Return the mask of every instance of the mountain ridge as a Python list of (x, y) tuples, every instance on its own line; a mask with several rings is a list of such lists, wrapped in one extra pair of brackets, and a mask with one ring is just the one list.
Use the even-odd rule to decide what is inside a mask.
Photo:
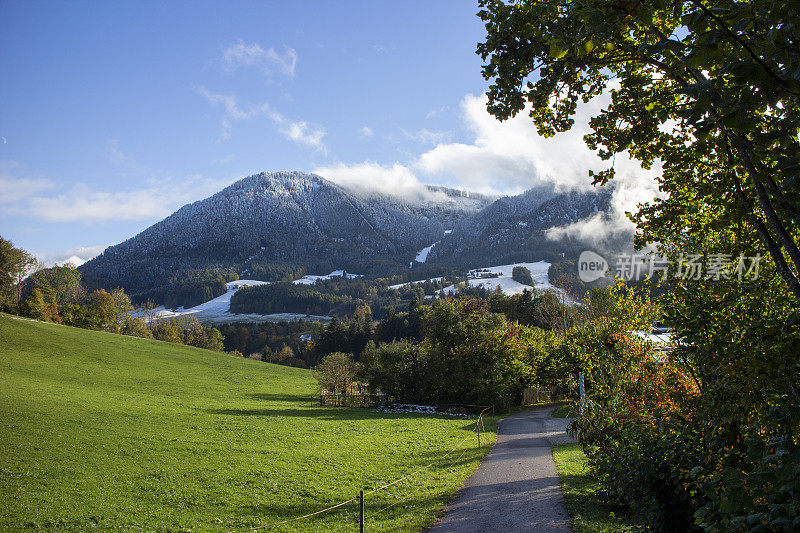
[(477, 264), (548, 259), (538, 248), (554, 253), (559, 244), (544, 240), (543, 232), (550, 227), (574, 222), (607, 208), (609, 193), (559, 193), (541, 186), (516, 196), (498, 198), (439, 186), (425, 186), (430, 195), (411, 199), (377, 193), (358, 194), (320, 176), (293, 170), (250, 175), (206, 198), (184, 206), (126, 241), (111, 247), (79, 268), (89, 287), (124, 288), (136, 300), (149, 299), (178, 306), (200, 302), (184, 295), (202, 292), (197, 298), (211, 299), (225, 292), (225, 283), (245, 273), (248, 278), (272, 281), (297, 279), (307, 273), (319, 274), (341, 269), (367, 275), (389, 275), (413, 265), (419, 251), (435, 243), (427, 263), (469, 268)]

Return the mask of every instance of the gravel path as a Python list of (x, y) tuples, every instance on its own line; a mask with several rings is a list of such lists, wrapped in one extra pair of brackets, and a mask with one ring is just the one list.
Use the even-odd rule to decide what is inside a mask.
[(525, 411), (509, 416), (500, 422), (497, 442), (475, 473), (466, 482), (454, 501), (448, 505), (445, 517), (430, 529), (427, 533), (502, 532), (571, 532), (571, 527), (552, 456), (552, 443), (570, 441), (564, 431), (568, 419), (550, 419), (551, 408), (531, 411)]

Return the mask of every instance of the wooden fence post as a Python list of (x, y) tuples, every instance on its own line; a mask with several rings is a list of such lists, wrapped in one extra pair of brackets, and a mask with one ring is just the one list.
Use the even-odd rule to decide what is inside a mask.
[(360, 533), (364, 533), (364, 492), (365, 491), (361, 490), (359, 495), (360, 505)]

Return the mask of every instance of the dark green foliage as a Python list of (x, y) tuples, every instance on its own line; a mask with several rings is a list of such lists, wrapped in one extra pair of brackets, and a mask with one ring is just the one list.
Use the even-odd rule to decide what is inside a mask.
[(22, 279), (38, 266), (37, 260), (29, 253), (19, 248), (14, 247), (13, 242), (0, 237), (0, 310), (12, 311), (16, 309), (21, 300)]
[(265, 348), (265, 352), (263, 355), (262, 360), (270, 363), (301, 368), (306, 368), (307, 366), (306, 362), (302, 359), (296, 356), (291, 347), (283, 345), (279, 350), (273, 352), (269, 348)]
[(567, 258), (552, 263), (548, 269), (548, 277), (552, 285), (563, 289), (571, 296), (576, 299), (580, 299), (584, 297), (592, 287), (597, 286), (600, 282), (595, 282), (588, 284), (579, 279), (578, 272), (577, 259)]
[(312, 341), (306, 348), (305, 359), (312, 365), (331, 353), (340, 352), (355, 354), (356, 360), (372, 337), (372, 318), (368, 307), (362, 307), (357, 310), (352, 318), (347, 321), (341, 321), (335, 317), (326, 327), (315, 334)]
[(246, 287), (237, 291), (231, 299), (230, 310), (234, 313), (252, 313), (267, 314), (291, 312), (312, 315), (349, 314), (354, 311), (357, 303), (352, 297), (345, 295), (330, 294), (319, 289), (314, 285), (291, 284), (291, 281), (251, 287)]
[(304, 343), (300, 338), (301, 334), (305, 333), (317, 325), (299, 321), (282, 321), (276, 322), (233, 324), (221, 326), (221, 332), (224, 338), (224, 351), (231, 351), (236, 350), (247, 355), (258, 353), (270, 353), (279, 352), (284, 346), (288, 346), (296, 355), (302, 353)]
[(391, 342), (397, 340), (408, 340), (414, 342), (418, 342), (422, 340), (422, 320), (424, 315), (424, 311), (419, 302), (419, 299), (415, 296), (410, 303), (408, 312), (395, 313), (394, 309), (390, 309), (375, 328), (373, 337), (376, 342), (380, 343)]
[(318, 280), (314, 285), (296, 284), (285, 282), (242, 288), (235, 293), (231, 300), (231, 311), (237, 313), (296, 313), (322, 316), (326, 315), (342, 317), (351, 316), (361, 304), (368, 304), (374, 317), (381, 318), (390, 310), (406, 308), (414, 298), (421, 300), (428, 291), (432, 294), (444, 287), (443, 282), (431, 282), (402, 287), (398, 290), (388, 288), (390, 281), (397, 278), (385, 278), (369, 279), (365, 277), (350, 279), (342, 277)]
[(377, 345), (369, 344), (362, 354), (362, 373), (372, 389), (395, 396), (402, 401), (418, 401), (435, 404), (463, 404), (506, 407), (514, 403), (522, 390), (532, 382), (532, 369), (527, 365), (525, 352), (519, 340), (517, 328), (506, 321), (503, 315), (489, 312), (487, 303), (483, 300), (465, 298), (454, 301), (439, 300), (425, 310), (423, 343), (416, 345), (402, 340)]
[(153, 288), (149, 287), (131, 294), (133, 301), (143, 303), (148, 301), (157, 302), (168, 308), (192, 307), (213, 299), (227, 292), (226, 283), (239, 279), (234, 270), (226, 269), (208, 268), (210, 269), (187, 270), (173, 276), (169, 283)]
[(521, 266), (514, 266), (512, 270), (512, 279), (522, 284), (527, 285), (532, 287), (534, 284), (530, 271), (530, 270), (525, 267)]
[(507, 407), (514, 403), (519, 393), (532, 382), (532, 369), (526, 364), (524, 350), (517, 340), (514, 328), (503, 315), (490, 312), (486, 301), (474, 299), (464, 299), (455, 301), (437, 301), (426, 313), (424, 346), (427, 353), (426, 369), (425, 373), (428, 378), (428, 398), (437, 403), (458, 403)]
[(376, 344), (371, 341), (367, 344), (360, 357), (361, 370), (359, 377), (369, 384), (370, 389), (374, 393), (379, 391), (391, 398), (406, 402), (419, 402), (425, 399), (423, 379), (424, 363), (424, 353), (421, 346), (404, 340)]
[(271, 262), (261, 262), (253, 259), (247, 266), (247, 268), (242, 272), (246, 272), (246, 279), (269, 281), (273, 282), (290, 281), (301, 278), (307, 273), (306, 267), (299, 267), (283, 263)]

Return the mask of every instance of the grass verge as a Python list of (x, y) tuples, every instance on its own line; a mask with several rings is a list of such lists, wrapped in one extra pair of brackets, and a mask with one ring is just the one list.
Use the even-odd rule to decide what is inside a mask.
[(562, 403), (552, 411), (551, 417), (556, 418), (574, 418), (578, 416), (577, 407), (571, 403)]
[(560, 479), (562, 490), (564, 494), (566, 506), (572, 520), (574, 533), (627, 532), (635, 531), (633, 524), (625, 517), (618, 516), (602, 502), (599, 493), (599, 485), (592, 475), (588, 465), (586, 457), (581, 448), (579, 443), (553, 445), (553, 456)]
[[(191, 347), (17, 319), (0, 314), (0, 501), (0, 531), (91, 531), (216, 532), (239, 531), (311, 513), (408, 474), (434, 461), (433, 467), (366, 499), (366, 516), (393, 505), (366, 521), (369, 531), (417, 531), (430, 524), (495, 441), (496, 418), (487, 419), (481, 449), (475, 444), (474, 420), (440, 416), (389, 414), (366, 409), (322, 408), (309, 405), (317, 385), (310, 371), (258, 362)], [(328, 531), (355, 527), (356, 502), (322, 515), (276, 528), (269, 531)], [(467, 438), (467, 442), (446, 460), (435, 460)]]

